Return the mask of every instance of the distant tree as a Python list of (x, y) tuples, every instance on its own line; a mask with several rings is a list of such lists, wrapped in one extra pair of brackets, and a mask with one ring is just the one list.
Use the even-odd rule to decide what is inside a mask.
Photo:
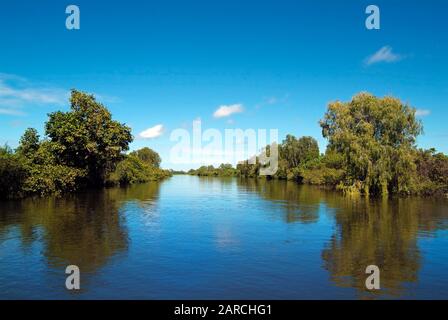
[(54, 150), (58, 160), (61, 164), (73, 167), (87, 170), (89, 183), (94, 185), (103, 184), (107, 173), (113, 171), (116, 165), (123, 157), (123, 152), (128, 150), (129, 143), (133, 140), (131, 133), (131, 129), (125, 125), (113, 120), (109, 111), (101, 104), (96, 101), (94, 96), (79, 91), (73, 90), (70, 97), (71, 110), (67, 112), (60, 111), (49, 114), (49, 119), (46, 125), (46, 133), (50, 140), (54, 145)]
[(286, 160), (287, 166), (289, 168), (297, 167), (299, 165), (298, 150), (298, 142), (295, 136), (291, 135), (288, 134), (281, 144), (280, 153), (281, 158), (282, 158)]
[(295, 168), (301, 164), (319, 157), (319, 149), (317, 141), (313, 138), (308, 136), (297, 139), (297, 138), (291, 135), (287, 135), (283, 141), (280, 147), (280, 157), (286, 161), (288, 169)]
[(416, 138), (422, 131), (422, 125), (415, 117), (415, 109), (402, 103), (399, 99), (391, 97), (379, 98), (367, 93), (361, 93), (354, 97), (351, 101), (346, 103), (338, 101), (330, 104), (324, 117), (320, 122), (323, 136), (329, 140), (328, 148), (343, 155), (344, 168), (346, 172), (346, 179), (343, 184), (351, 190), (357, 190), (366, 194), (373, 193), (379, 193), (386, 194), (390, 192), (407, 193), (411, 192), (416, 173), (416, 168), (414, 154)]
[(248, 160), (240, 161), (237, 165), (237, 169), (242, 177), (258, 177), (259, 175), (261, 165), (260, 164), (257, 157), (254, 156)]
[(138, 158), (143, 162), (153, 167), (158, 168), (160, 167), (161, 159), (158, 153), (147, 147), (144, 147), (144, 148), (131, 152), (131, 155), (135, 155)]
[(224, 164), (224, 163), (220, 165), (219, 168), (221, 170), (232, 170), (233, 168), (234, 167), (230, 164)]
[(305, 136), (298, 139), (298, 155), (301, 163), (304, 163), (318, 158), (320, 154), (319, 149), (319, 147), (317, 141), (313, 137), (307, 136)]

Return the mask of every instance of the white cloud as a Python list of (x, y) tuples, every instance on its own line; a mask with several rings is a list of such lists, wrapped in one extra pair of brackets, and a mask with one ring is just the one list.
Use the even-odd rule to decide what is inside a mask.
[(243, 112), (243, 108), (242, 104), (234, 104), (232, 105), (223, 105), (218, 108), (214, 113), (213, 115), (216, 119), (217, 118), (227, 117), (235, 113), (239, 113)]
[(372, 55), (366, 58), (365, 63), (368, 66), (374, 64), (383, 62), (388, 63), (396, 62), (401, 60), (404, 58), (402, 55), (394, 53), (391, 47), (389, 46), (384, 46), (375, 53)]
[(416, 116), (426, 116), (430, 114), (431, 112), (430, 110), (426, 109), (417, 109), (415, 113)]
[(145, 130), (139, 134), (139, 137), (145, 139), (152, 139), (161, 136), (163, 132), (164, 128), (162, 124), (159, 124)]

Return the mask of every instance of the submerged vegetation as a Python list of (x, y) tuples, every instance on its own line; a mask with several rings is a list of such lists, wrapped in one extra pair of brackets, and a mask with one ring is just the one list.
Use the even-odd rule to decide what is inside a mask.
[(67, 113), (59, 111), (49, 114), (49, 119), (45, 126), (45, 138), (41, 140), (36, 129), (27, 129), (20, 140), (19, 146), (15, 151), (7, 146), (0, 148), (0, 198), (17, 198), (33, 195), (43, 196), (51, 194), (58, 194), (75, 191), (92, 186), (121, 185), (156, 180), (169, 176), (170, 172), (159, 168), (160, 156), (148, 147), (125, 155), (133, 139), (130, 128), (125, 125), (113, 120), (110, 112), (91, 95), (73, 90), (70, 98), (71, 108)]
[[(311, 137), (297, 138), (289, 134), (278, 146), (279, 152), (278, 169), (275, 175), (265, 177), (269, 179), (282, 179), (293, 180), (302, 183), (332, 187), (348, 194), (378, 195), (397, 194), (448, 195), (448, 157), (432, 149), (428, 150), (416, 149), (416, 139), (423, 131), (422, 123), (415, 118), (415, 109), (392, 97), (379, 98), (367, 93), (357, 94), (350, 102), (335, 102), (330, 104), (320, 124), (323, 136), (329, 141), (324, 155), (319, 153), (317, 141)], [(257, 156), (255, 161), (242, 161), (235, 169), (230, 165), (221, 165), (218, 169), (211, 166), (190, 170), (190, 174), (204, 176), (226, 176), (259, 177), (260, 163)]]

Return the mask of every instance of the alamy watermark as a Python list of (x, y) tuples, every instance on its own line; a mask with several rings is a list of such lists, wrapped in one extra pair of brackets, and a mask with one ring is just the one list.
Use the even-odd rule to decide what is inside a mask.
[(78, 266), (74, 265), (70, 265), (66, 267), (65, 273), (69, 275), (66, 279), (65, 285), (67, 290), (80, 290), (80, 270)]
[(379, 290), (380, 288), (380, 270), (378, 266), (374, 265), (368, 265), (364, 273), (369, 274), (365, 282), (365, 285), (368, 290)]
[(365, 13), (370, 15), (366, 18), (365, 23), (365, 25), (368, 30), (379, 30), (380, 28), (380, 10), (378, 6), (374, 5), (370, 5), (366, 7)]
[(260, 175), (273, 175), (277, 172), (278, 166), (278, 129), (244, 129), (225, 129), (223, 134), (219, 129), (209, 128), (203, 131), (201, 120), (193, 120), (192, 132), (185, 129), (179, 128), (172, 131), (170, 137), (170, 141), (177, 143), (170, 149), (170, 162), (174, 164), (211, 164), (234, 163), (245, 161), (249, 164), (260, 163)]
[(79, 30), (80, 28), (80, 10), (78, 6), (76, 5), (70, 5), (66, 7), (66, 14), (68, 14), (65, 25), (68, 30)]
[[(66, 18), (65, 25), (68, 30), (80, 30), (80, 10), (79, 6), (71, 4), (67, 6), (65, 12), (68, 16)], [(365, 13), (370, 15), (365, 19), (365, 27), (369, 30), (380, 30), (380, 8), (376, 5), (368, 5), (365, 10)]]

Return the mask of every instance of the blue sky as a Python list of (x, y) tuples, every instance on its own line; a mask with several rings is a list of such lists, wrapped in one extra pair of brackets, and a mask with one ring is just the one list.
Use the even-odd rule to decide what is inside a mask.
[[(433, 147), (447, 154), (448, 38), (446, 19), (448, 3), (444, 1), (364, 1), (360, 0), (346, 1), (137, 1), (31, 1), (17, 0), (0, 3), (0, 143), (15, 146), (26, 127), (34, 127), (42, 133), (47, 113), (57, 110), (68, 110), (67, 93), (71, 87), (93, 93), (111, 110), (114, 118), (131, 126), (135, 137), (131, 149), (149, 146), (161, 154), (163, 167), (186, 168), (193, 166), (174, 165), (169, 162), (169, 150), (176, 143), (169, 140), (170, 132), (177, 128), (189, 128), (194, 119), (201, 118), (203, 128), (252, 128), (279, 128), (280, 139), (288, 133), (298, 136), (309, 135), (316, 137), (323, 153), (326, 144), (318, 124), (330, 101), (347, 100), (360, 91), (368, 91), (378, 96), (393, 95), (419, 109), (419, 117), (423, 122), (426, 133), (417, 140), (420, 147)], [(65, 7), (70, 4), (78, 5), (81, 12), (81, 30), (68, 31), (65, 27)], [(381, 30), (365, 29), (365, 8), (370, 4), (376, 4), (381, 10)], [(141, 139), (138, 135), (151, 127), (149, 136), (157, 134), (157, 125), (163, 125), (162, 135), (151, 139)], [(214, 117), (220, 106), (229, 106), (220, 112), (239, 111), (228, 116)]]

